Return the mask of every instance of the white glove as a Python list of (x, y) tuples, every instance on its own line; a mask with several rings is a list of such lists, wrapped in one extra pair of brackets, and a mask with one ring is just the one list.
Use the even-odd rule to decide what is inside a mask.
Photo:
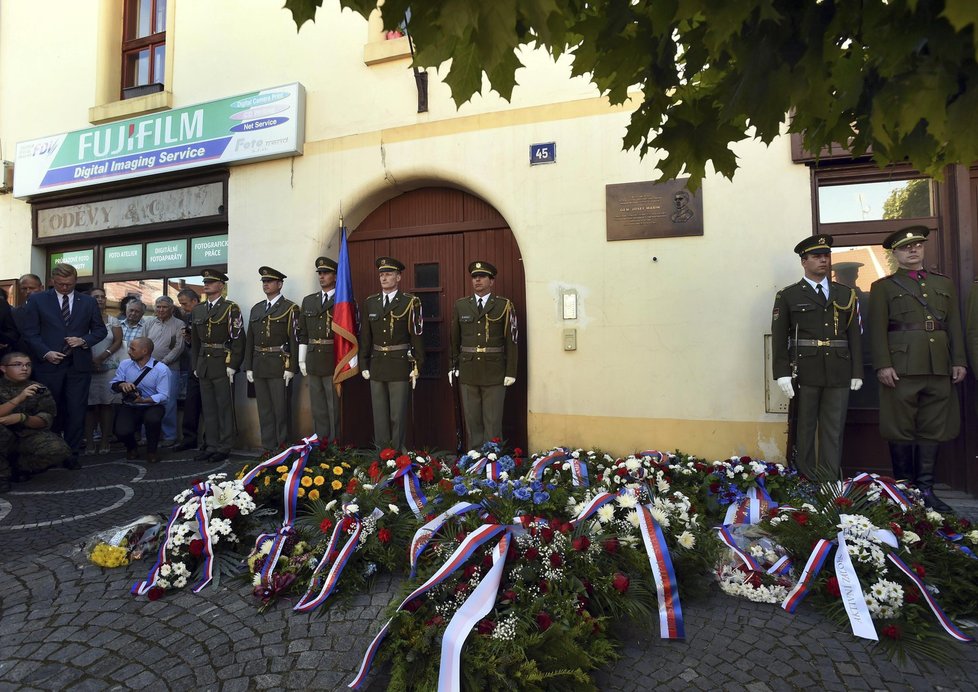
[(294, 377), (294, 373), (290, 371), (286, 370), (283, 374), (283, 379), (287, 387)]
[(253, 371), (251, 370), (247, 370), (246, 372), (246, 376), (247, 380), (249, 383), (253, 383), (254, 381)]
[(516, 379), (516, 378), (506, 376), (508, 377), (504, 377), (504, 379), (503, 383), (505, 387), (508, 387), (515, 383)]
[(794, 397), (794, 391), (792, 385), (792, 378), (789, 376), (777, 378), (777, 384), (780, 388), (786, 397), (790, 399)]
[(853, 391), (857, 391), (861, 388), (863, 384), (863, 380), (856, 378), (851, 379), (850, 388)]
[(411, 387), (413, 391), (416, 387), (416, 386), (418, 375), (416, 371), (414, 371), (410, 374), (409, 378), (411, 383)]
[(194, 377), (198, 377), (197, 371), (195, 369), (193, 372)]
[(304, 377), (308, 375), (306, 361), (300, 359), (299, 364), (299, 369), (301, 373)]
[(458, 370), (456, 369), (452, 369), (448, 371), (448, 378), (450, 386), (454, 385), (453, 384), (453, 379), (458, 377)]
[(236, 372), (233, 368), (228, 367), (226, 370), (227, 375), (230, 381), (233, 383), (233, 379)]
[(370, 374), (369, 370), (364, 370), (360, 372), (363, 378), (363, 379), (368, 380), (370, 379)]

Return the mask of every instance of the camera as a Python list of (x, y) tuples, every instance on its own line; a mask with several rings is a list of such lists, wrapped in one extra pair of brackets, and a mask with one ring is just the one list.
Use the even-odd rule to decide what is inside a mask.
[(131, 390), (133, 391), (123, 392), (121, 394), (123, 402), (129, 404), (135, 403), (140, 396), (138, 390)]

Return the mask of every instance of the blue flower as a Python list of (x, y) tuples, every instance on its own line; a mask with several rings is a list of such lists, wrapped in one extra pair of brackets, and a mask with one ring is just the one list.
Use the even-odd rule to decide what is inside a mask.
[(512, 457), (508, 455), (504, 455), (498, 459), (499, 467), (502, 472), (508, 472), (512, 471), (515, 467), (515, 462)]
[(533, 493), (533, 504), (541, 504), (547, 501), (550, 497), (549, 493), (541, 491)]
[(531, 487), (533, 491), (538, 492), (542, 490), (543, 488), (543, 484), (542, 482), (538, 480), (534, 480), (531, 485)]
[(457, 495), (462, 496), (466, 495), (468, 492), (468, 490), (464, 484), (460, 483), (455, 484), (453, 488)]
[(519, 487), (514, 490), (514, 495), (516, 499), (525, 501), (531, 498), (531, 492), (529, 488), (523, 487)]

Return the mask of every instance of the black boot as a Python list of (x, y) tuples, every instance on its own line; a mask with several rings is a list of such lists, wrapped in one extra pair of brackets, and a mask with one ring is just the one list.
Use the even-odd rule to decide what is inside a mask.
[(917, 454), (915, 482), (916, 486), (922, 493), (925, 506), (943, 514), (953, 514), (954, 510), (934, 494), (933, 485), (939, 444), (934, 442), (917, 442), (916, 447)]
[(894, 442), (890, 441), (889, 446), (894, 480), (902, 480), (911, 481), (915, 478), (914, 463), (914, 455), (915, 447), (914, 443)]

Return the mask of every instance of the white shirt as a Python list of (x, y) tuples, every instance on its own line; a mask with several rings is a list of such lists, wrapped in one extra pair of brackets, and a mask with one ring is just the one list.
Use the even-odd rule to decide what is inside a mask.
[[(74, 289), (71, 293), (67, 294), (68, 297), (69, 313), (73, 312), (73, 307), (75, 296), (75, 292)], [(58, 300), (58, 305), (60, 309), (63, 300), (63, 294), (56, 291), (56, 295)]]
[(488, 293), (481, 297), (474, 293), (474, 298), (478, 307), (480, 301), (481, 300), (483, 308), (486, 306), (491, 296), (491, 293)]
[(821, 282), (817, 282), (813, 281), (807, 277), (803, 277), (805, 281), (809, 284), (816, 293), (818, 293), (817, 286), (820, 285), (822, 286), (822, 294), (827, 300), (829, 293), (829, 282), (827, 277), (823, 278)]

